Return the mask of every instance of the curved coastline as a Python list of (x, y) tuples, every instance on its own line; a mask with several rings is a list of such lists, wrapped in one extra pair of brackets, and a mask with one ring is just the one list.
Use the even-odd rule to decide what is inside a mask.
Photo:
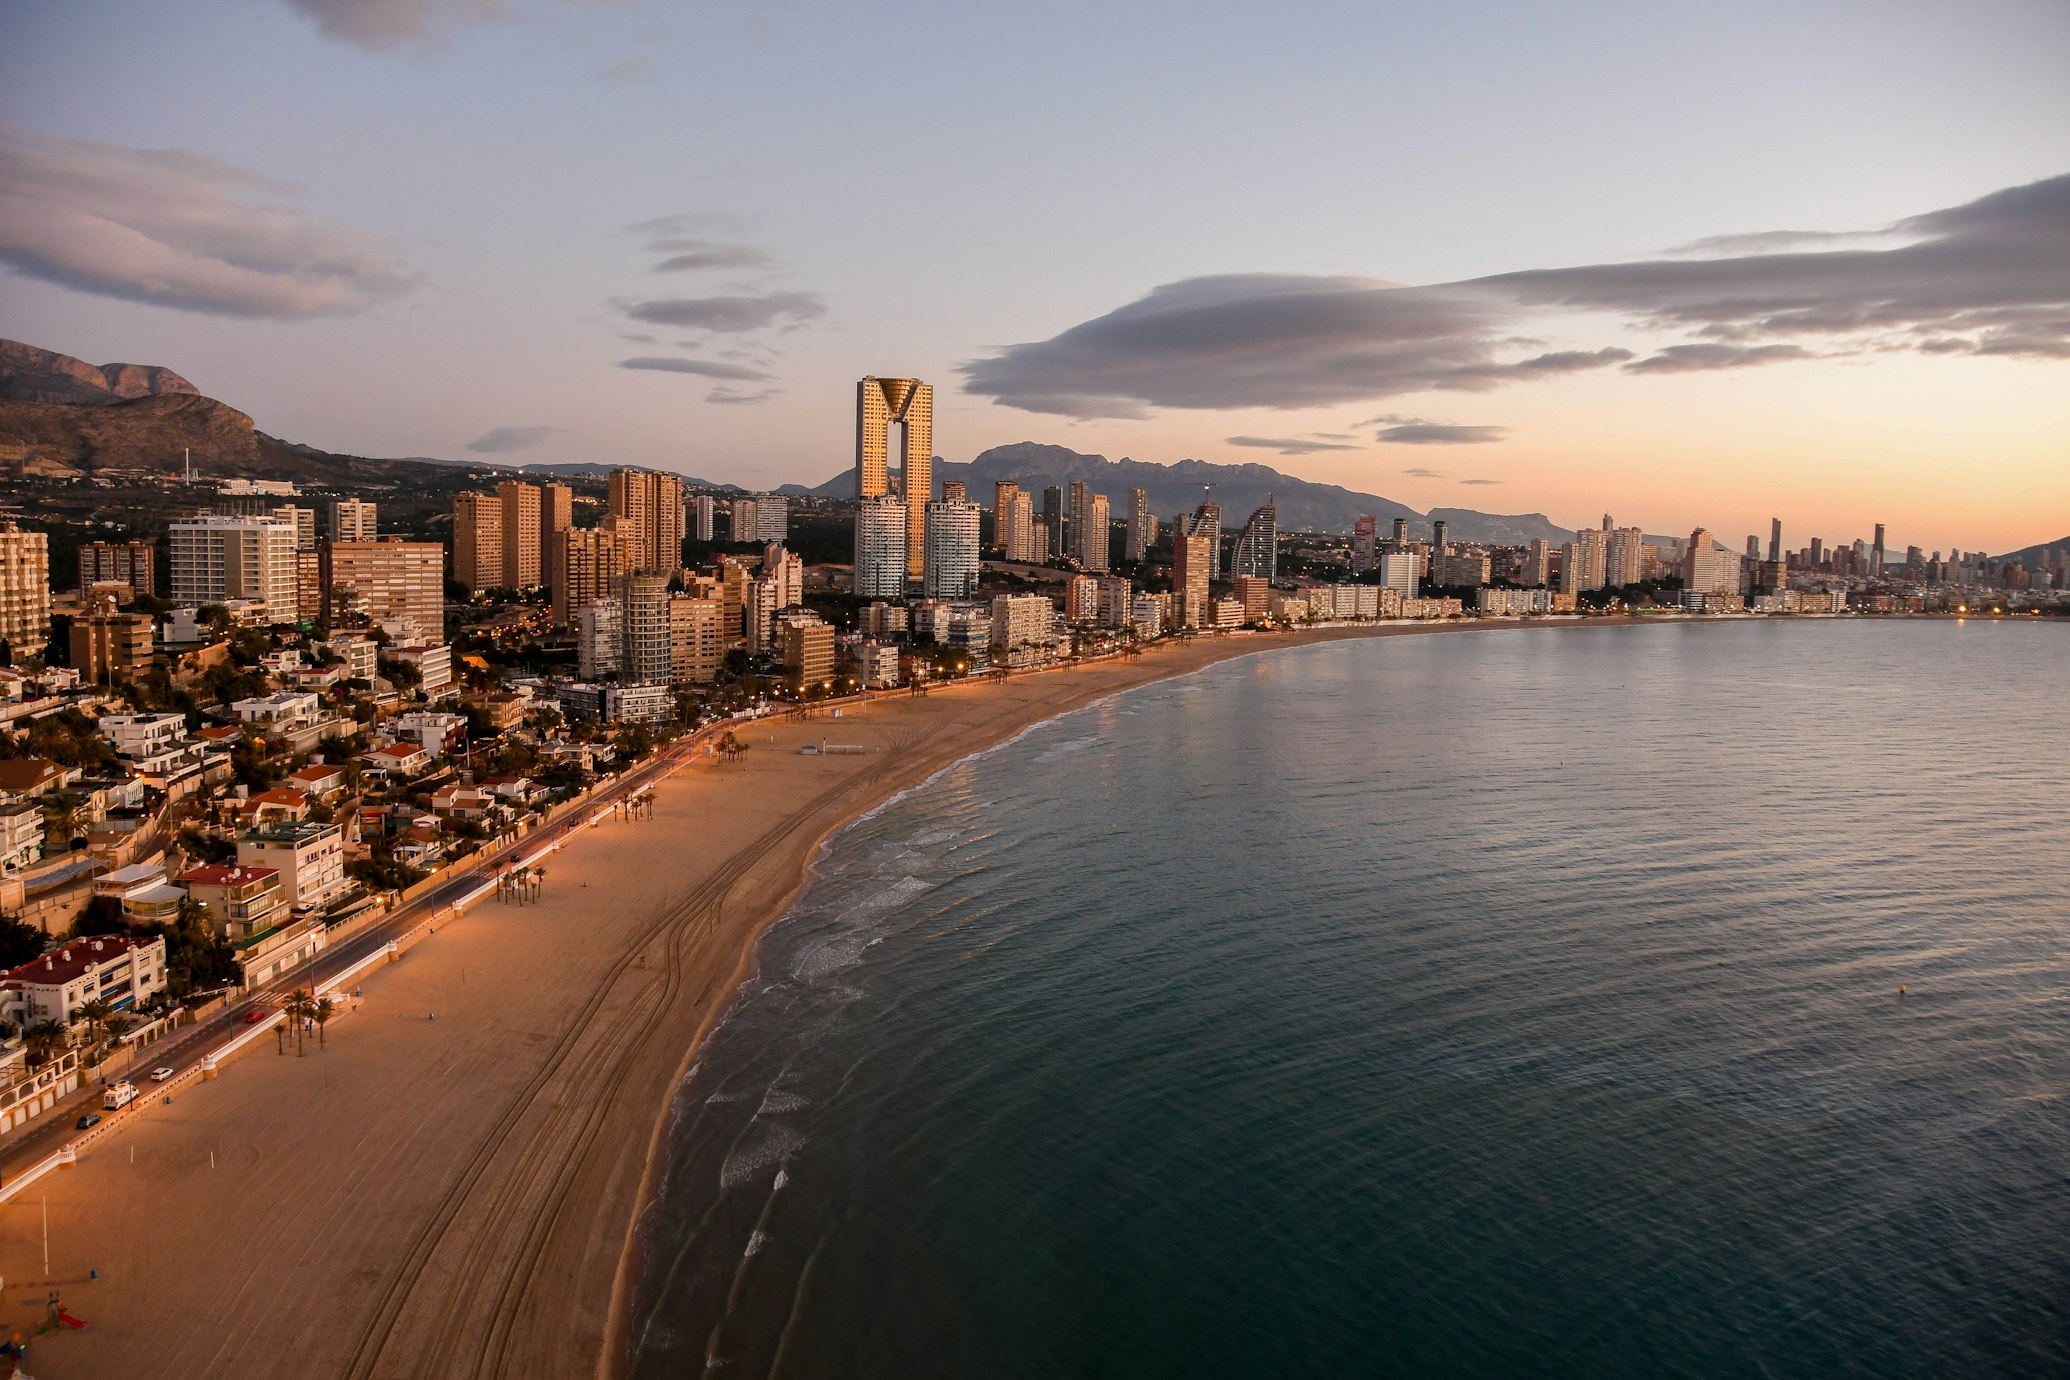
[[(633, 1287), (641, 1264), (638, 1228), (653, 1200), (677, 1097), (713, 1031), (724, 1020), (757, 972), (758, 947), (769, 930), (791, 913), (797, 899), (838, 836), (914, 794), (965, 763), (1005, 749), (1040, 726), (1155, 684), (1180, 678), (1237, 659), (1346, 640), (1408, 635), (1615, 627), (1697, 620), (1614, 618), (1487, 623), (1351, 625), (1299, 632), (1189, 643), (1179, 649), (1184, 661), (1167, 656), (1084, 668), (1046, 670), (1038, 674), (1085, 677), (1103, 670), (1116, 674), (1036, 713), (1000, 720), (986, 740), (937, 755), (915, 779), (886, 783), (874, 798), (855, 802), (848, 812), (819, 826), (782, 895), (739, 933), (739, 950), (721, 999), (706, 1012), (665, 1087), (647, 1138), (636, 1197), (624, 1228), (622, 1249), (611, 1281), (607, 1325), (595, 1371), (600, 1380), (621, 1380), (627, 1369)], [(961, 684), (934, 694), (980, 694), (986, 686), (982, 682)]]

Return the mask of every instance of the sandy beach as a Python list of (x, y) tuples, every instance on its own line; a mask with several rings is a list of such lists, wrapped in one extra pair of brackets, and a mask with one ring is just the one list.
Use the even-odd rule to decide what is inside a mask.
[[(32, 1336), (52, 1286), (88, 1328), (33, 1339), (26, 1370), (44, 1380), (125, 1375), (511, 1377), (613, 1374), (630, 1226), (642, 1201), (661, 1118), (699, 1043), (748, 972), (757, 935), (789, 906), (822, 839), (863, 810), (1035, 722), (1117, 691), (1243, 654), (1337, 638), (1601, 625), (1567, 623), (1382, 627), (1204, 639), (1098, 665), (880, 698), (837, 719), (765, 720), (740, 733), (751, 749), (739, 766), (699, 759), (660, 785), (652, 819), (601, 823), (548, 860), (541, 901), (520, 907), (487, 900), (363, 982), (365, 1004), (298, 1056), (266, 1041), (204, 1084), (93, 1145), (74, 1170), (48, 1176), (0, 1208), (0, 1324)], [(869, 749), (857, 755), (801, 755), (799, 747), (825, 740)]]

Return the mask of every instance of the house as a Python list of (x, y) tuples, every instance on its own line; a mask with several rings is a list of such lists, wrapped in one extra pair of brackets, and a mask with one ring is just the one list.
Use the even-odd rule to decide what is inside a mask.
[(165, 987), (165, 940), (155, 935), (148, 938), (100, 936), (77, 939), (0, 977), (0, 1016), (24, 1028), (48, 1020), (66, 1024), (77, 1018), (80, 1008), (94, 999), (106, 999), (115, 1009), (131, 1009)]
[(108, 897), (119, 900), (129, 892), (164, 883), (167, 879), (166, 867), (162, 861), (136, 863), (109, 871), (93, 879), (90, 893), (96, 897)]
[(176, 713), (106, 715), (98, 720), (97, 730), (111, 742), (118, 756), (134, 760), (150, 757), (174, 747), (186, 736), (186, 716)]
[(206, 908), (211, 922), (221, 936), (234, 942), (250, 939), (288, 916), (288, 908), (279, 870), (273, 868), (210, 864), (187, 870), (176, 879), (189, 896)]
[(230, 819), (242, 830), (260, 830), (281, 822), (299, 822), (309, 817), (309, 799), (299, 790), (287, 787), (278, 787), (247, 797), (239, 798), (230, 803)]
[(0, 702), (19, 703), (30, 697), (27, 677), (11, 668), (0, 667)]
[(279, 825), (239, 838), (236, 861), (240, 866), (273, 868), (280, 873), (286, 902), (297, 914), (322, 909), (345, 895), (351, 886), (344, 874), (344, 847), (341, 828), (336, 824), (302, 823)]
[(44, 814), (41, 806), (31, 801), (17, 801), (0, 805), (0, 872), (12, 873), (22, 869), (43, 857), (45, 847)]
[(263, 731), (281, 732), (313, 725), (321, 716), (321, 702), (318, 694), (299, 691), (279, 691), (266, 696), (234, 701), (230, 708), (239, 722)]
[(432, 809), (438, 814), (468, 820), (483, 818), (496, 803), (496, 798), (489, 792), (476, 786), (465, 786), (454, 784), (442, 788), (432, 794)]
[(232, 943), (244, 984), (248, 988), (256, 987), (313, 958), (328, 945), (328, 928), (318, 918), (290, 919), (283, 913), (279, 922)]
[(426, 711), (414, 711), (397, 716), (385, 726), (400, 738), (413, 739), (435, 757), (461, 745), (466, 738), (467, 718), (460, 714)]
[(229, 725), (212, 725), (199, 730), (195, 735), (198, 740), (210, 746), (230, 749), (246, 738), (243, 728)]
[(522, 776), (490, 776), (481, 778), (477, 784), (486, 792), (503, 802), (520, 805), (531, 803), (540, 794), (539, 790), (529, 778)]
[(488, 727), (499, 735), (523, 723), (527, 703), (526, 699), (516, 694), (500, 692), (471, 698), (468, 703), (479, 711)]
[(40, 796), (63, 788), (79, 777), (80, 769), (63, 767), (45, 758), (29, 756), (0, 761), (0, 798), (26, 798)]
[(177, 924), (182, 906), (188, 898), (183, 888), (161, 881), (148, 886), (136, 888), (124, 894), (121, 901), (122, 914), (126, 922), (133, 927)]
[(414, 742), (399, 741), (360, 755), (359, 759), (367, 775), (382, 780), (408, 780), (428, 770), (433, 762), (432, 754)]
[(347, 778), (343, 767), (313, 761), (307, 765), (287, 775), (286, 784), (319, 802), (328, 803), (346, 790)]

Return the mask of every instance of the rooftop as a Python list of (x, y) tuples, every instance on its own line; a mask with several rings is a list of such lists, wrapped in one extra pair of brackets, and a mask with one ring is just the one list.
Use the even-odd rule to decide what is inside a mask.
[(74, 940), (42, 957), (9, 971), (0, 982), (8, 984), (58, 985), (72, 981), (93, 968), (119, 960), (132, 951), (162, 944), (163, 940), (156, 936), (146, 939), (112, 936), (95, 936)]
[(273, 868), (224, 864), (207, 864), (183, 872), (177, 879), (182, 885), (230, 885), (256, 883), (278, 878), (280, 872)]

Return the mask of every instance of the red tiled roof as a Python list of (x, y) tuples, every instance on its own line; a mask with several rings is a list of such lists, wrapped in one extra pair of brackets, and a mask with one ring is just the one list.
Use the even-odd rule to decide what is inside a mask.
[(42, 957), (9, 971), (0, 983), (11, 984), (60, 985), (78, 978), (92, 967), (115, 961), (128, 951), (145, 947), (159, 940), (109, 936), (94, 936), (74, 940)]

